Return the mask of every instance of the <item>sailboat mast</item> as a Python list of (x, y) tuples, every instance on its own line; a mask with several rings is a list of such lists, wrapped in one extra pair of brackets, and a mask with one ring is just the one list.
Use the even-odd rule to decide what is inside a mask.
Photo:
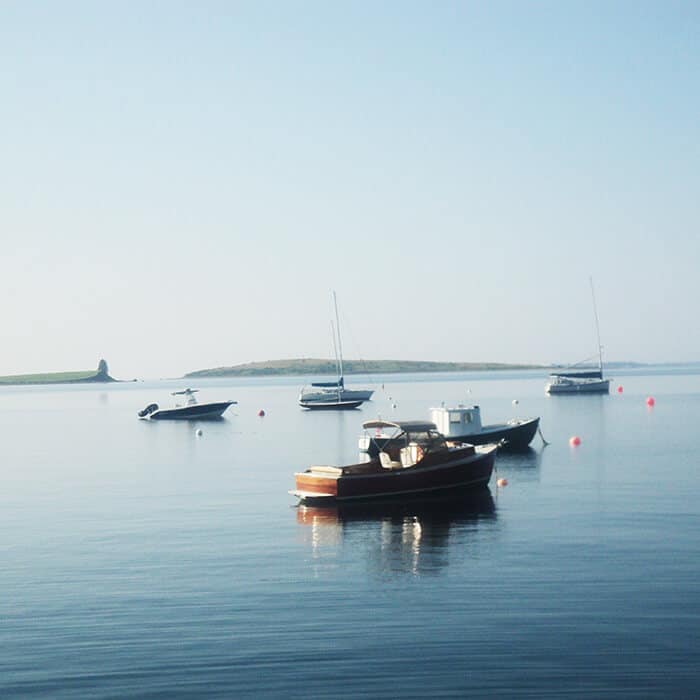
[(336, 329), (338, 345), (339, 367), (339, 373), (340, 375), (339, 380), (342, 384), (343, 380), (343, 360), (342, 343), (340, 331), (339, 320), (336, 295), (335, 291), (332, 291), (335, 312), (336, 322)]
[(602, 347), (600, 337), (599, 322), (596, 302), (594, 288), (593, 284), (592, 277), (589, 277), (589, 279), (591, 290), (596, 328), (598, 346), (599, 354), (599, 366), (602, 379), (602, 372), (603, 368), (602, 359)]
[(336, 372), (340, 377), (340, 368), (338, 350), (336, 340), (336, 336), (335, 325), (332, 319), (330, 322), (332, 334), (332, 338), (334, 354), (336, 366)]

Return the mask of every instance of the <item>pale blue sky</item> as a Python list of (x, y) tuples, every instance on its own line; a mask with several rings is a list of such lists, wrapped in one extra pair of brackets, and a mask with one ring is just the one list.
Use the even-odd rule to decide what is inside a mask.
[(117, 377), (172, 376), (200, 368), (282, 357), (330, 356), (330, 289), (337, 289), (347, 357), (518, 362), (576, 361), (596, 352), (588, 276), (594, 277), (606, 357), (611, 360), (664, 361), (700, 360), (698, 215), (700, 210), (700, 10), (697, 3), (586, 2), (408, 3), (247, 2), (53, 3), (16, 1), (0, 5), (0, 230), (3, 246), (0, 280), (4, 314), (0, 374), (92, 367), (104, 355)]

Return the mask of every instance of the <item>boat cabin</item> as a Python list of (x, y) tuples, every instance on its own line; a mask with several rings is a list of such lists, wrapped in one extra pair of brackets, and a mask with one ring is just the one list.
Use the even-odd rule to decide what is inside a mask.
[[(425, 455), (438, 449), (447, 447), (444, 437), (438, 432), (435, 423), (423, 421), (409, 421), (391, 422), (380, 420), (372, 420), (364, 423), (363, 428), (367, 431), (366, 440), (370, 442), (376, 439), (379, 451), (379, 459), (381, 466), (385, 469), (399, 469), (412, 466), (422, 460)], [(374, 436), (369, 432), (375, 430)]]
[(447, 438), (466, 436), (472, 434), (477, 434), (482, 432), (482, 426), (479, 405), (468, 407), (460, 404), (458, 407), (443, 407), (431, 409), (431, 418), (437, 427), (437, 430)]

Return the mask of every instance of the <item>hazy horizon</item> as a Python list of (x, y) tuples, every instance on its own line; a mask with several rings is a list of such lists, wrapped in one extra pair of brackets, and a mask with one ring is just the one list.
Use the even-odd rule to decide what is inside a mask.
[(537, 364), (570, 364), (596, 355), (597, 343), (588, 277), (593, 277), (606, 362), (686, 362), (700, 361), (700, 331), (696, 319), (700, 238), (695, 231), (700, 205), (700, 7), (690, 2), (412, 4), (213, 2), (191, 5), (22, 2), (0, 7), (3, 111), (0, 226), (6, 241), (0, 283), (5, 300), (0, 375), (90, 369), (105, 357), (115, 378), (182, 376), (189, 371), (270, 359), (333, 356), (331, 289), (337, 291), (345, 358)]

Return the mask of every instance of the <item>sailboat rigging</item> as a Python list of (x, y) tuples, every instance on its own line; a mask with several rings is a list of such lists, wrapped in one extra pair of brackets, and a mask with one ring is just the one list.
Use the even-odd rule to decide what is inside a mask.
[(371, 398), (374, 390), (351, 390), (345, 388), (344, 378), (343, 355), (336, 292), (332, 292), (335, 316), (335, 326), (331, 320), (332, 337), (336, 363), (337, 379), (333, 382), (312, 382), (310, 391), (303, 388), (299, 396), (299, 403), (303, 408), (312, 409), (332, 409), (355, 408)]
[(592, 278), (589, 278), (597, 337), (598, 349), (598, 370), (575, 371), (569, 370), (550, 373), (550, 379), (545, 388), (546, 394), (609, 393), (610, 379), (604, 378), (603, 373), (602, 348), (598, 314), (594, 288)]

